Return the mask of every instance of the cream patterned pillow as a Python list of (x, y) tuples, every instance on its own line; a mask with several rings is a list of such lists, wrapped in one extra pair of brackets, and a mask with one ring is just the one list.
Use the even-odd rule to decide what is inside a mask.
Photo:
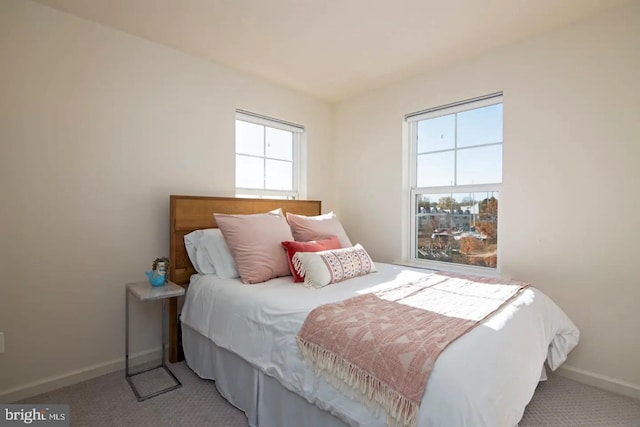
[(375, 265), (366, 251), (360, 244), (356, 244), (354, 247), (316, 252), (299, 252), (294, 255), (293, 260), (293, 264), (299, 274), (304, 277), (304, 282), (306, 286), (310, 286), (318, 288), (355, 277), (364, 275), (376, 271)]

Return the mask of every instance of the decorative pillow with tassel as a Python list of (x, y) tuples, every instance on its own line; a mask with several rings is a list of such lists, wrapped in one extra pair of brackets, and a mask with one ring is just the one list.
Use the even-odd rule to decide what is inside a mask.
[(293, 256), (292, 263), (299, 275), (304, 277), (304, 282), (306, 286), (319, 288), (334, 283), (346, 280), (351, 278), (368, 274), (376, 271), (375, 265), (366, 251), (359, 243), (354, 246), (347, 248), (314, 252), (298, 252)]
[(337, 236), (329, 236), (326, 238), (309, 242), (283, 241), (281, 244), (286, 250), (290, 268), (294, 282), (299, 283), (304, 281), (304, 277), (298, 274), (297, 270), (293, 265), (293, 258), (297, 252), (316, 252), (334, 249), (338, 249), (342, 248)]

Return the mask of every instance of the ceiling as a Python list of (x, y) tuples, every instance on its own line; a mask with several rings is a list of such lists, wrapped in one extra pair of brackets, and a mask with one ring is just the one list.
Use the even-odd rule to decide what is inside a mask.
[(40, 3), (200, 57), (208, 59), (331, 102), (339, 101), (380, 86), (425, 72), (431, 69), (577, 21), (630, 1), (625, 0), (294, 0), (34, 0)]

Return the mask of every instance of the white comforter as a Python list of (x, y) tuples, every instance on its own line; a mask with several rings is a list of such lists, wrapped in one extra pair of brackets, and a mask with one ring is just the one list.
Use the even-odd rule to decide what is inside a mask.
[[(309, 288), (293, 283), (290, 277), (276, 279), (258, 285), (244, 285), (237, 279), (223, 280), (214, 275), (195, 275), (192, 279), (181, 315), (182, 322), (212, 340), (220, 347), (230, 350), (277, 380), (285, 387), (353, 426), (386, 427), (386, 416), (382, 413), (375, 414), (364, 405), (346, 396), (314, 373), (310, 366), (301, 359), (295, 337), (308, 313), (318, 305), (339, 301), (366, 292), (383, 289), (391, 283), (411, 281), (434, 272), (378, 263), (378, 272), (318, 289)], [(539, 290), (530, 287), (512, 302), (482, 324), (450, 345), (440, 356), (430, 376), (419, 412), (418, 426), (467, 426), (514, 427), (520, 420), (540, 378), (545, 358), (552, 370), (564, 362), (569, 352), (578, 342), (579, 331), (561, 309)]]

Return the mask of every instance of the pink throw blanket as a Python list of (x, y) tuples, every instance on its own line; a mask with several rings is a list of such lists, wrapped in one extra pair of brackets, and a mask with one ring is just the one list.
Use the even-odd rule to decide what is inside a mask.
[(342, 391), (355, 391), (354, 395), (372, 407), (382, 407), (387, 413), (388, 425), (415, 426), (420, 405), (429, 376), (440, 353), (455, 340), (472, 329), (518, 295), (528, 284), (509, 280), (478, 277), (439, 272), (416, 282), (390, 286), (379, 292), (361, 295), (339, 302), (318, 307), (309, 314), (297, 336), (299, 347), (304, 357), (311, 361), (315, 369), (323, 374)]

